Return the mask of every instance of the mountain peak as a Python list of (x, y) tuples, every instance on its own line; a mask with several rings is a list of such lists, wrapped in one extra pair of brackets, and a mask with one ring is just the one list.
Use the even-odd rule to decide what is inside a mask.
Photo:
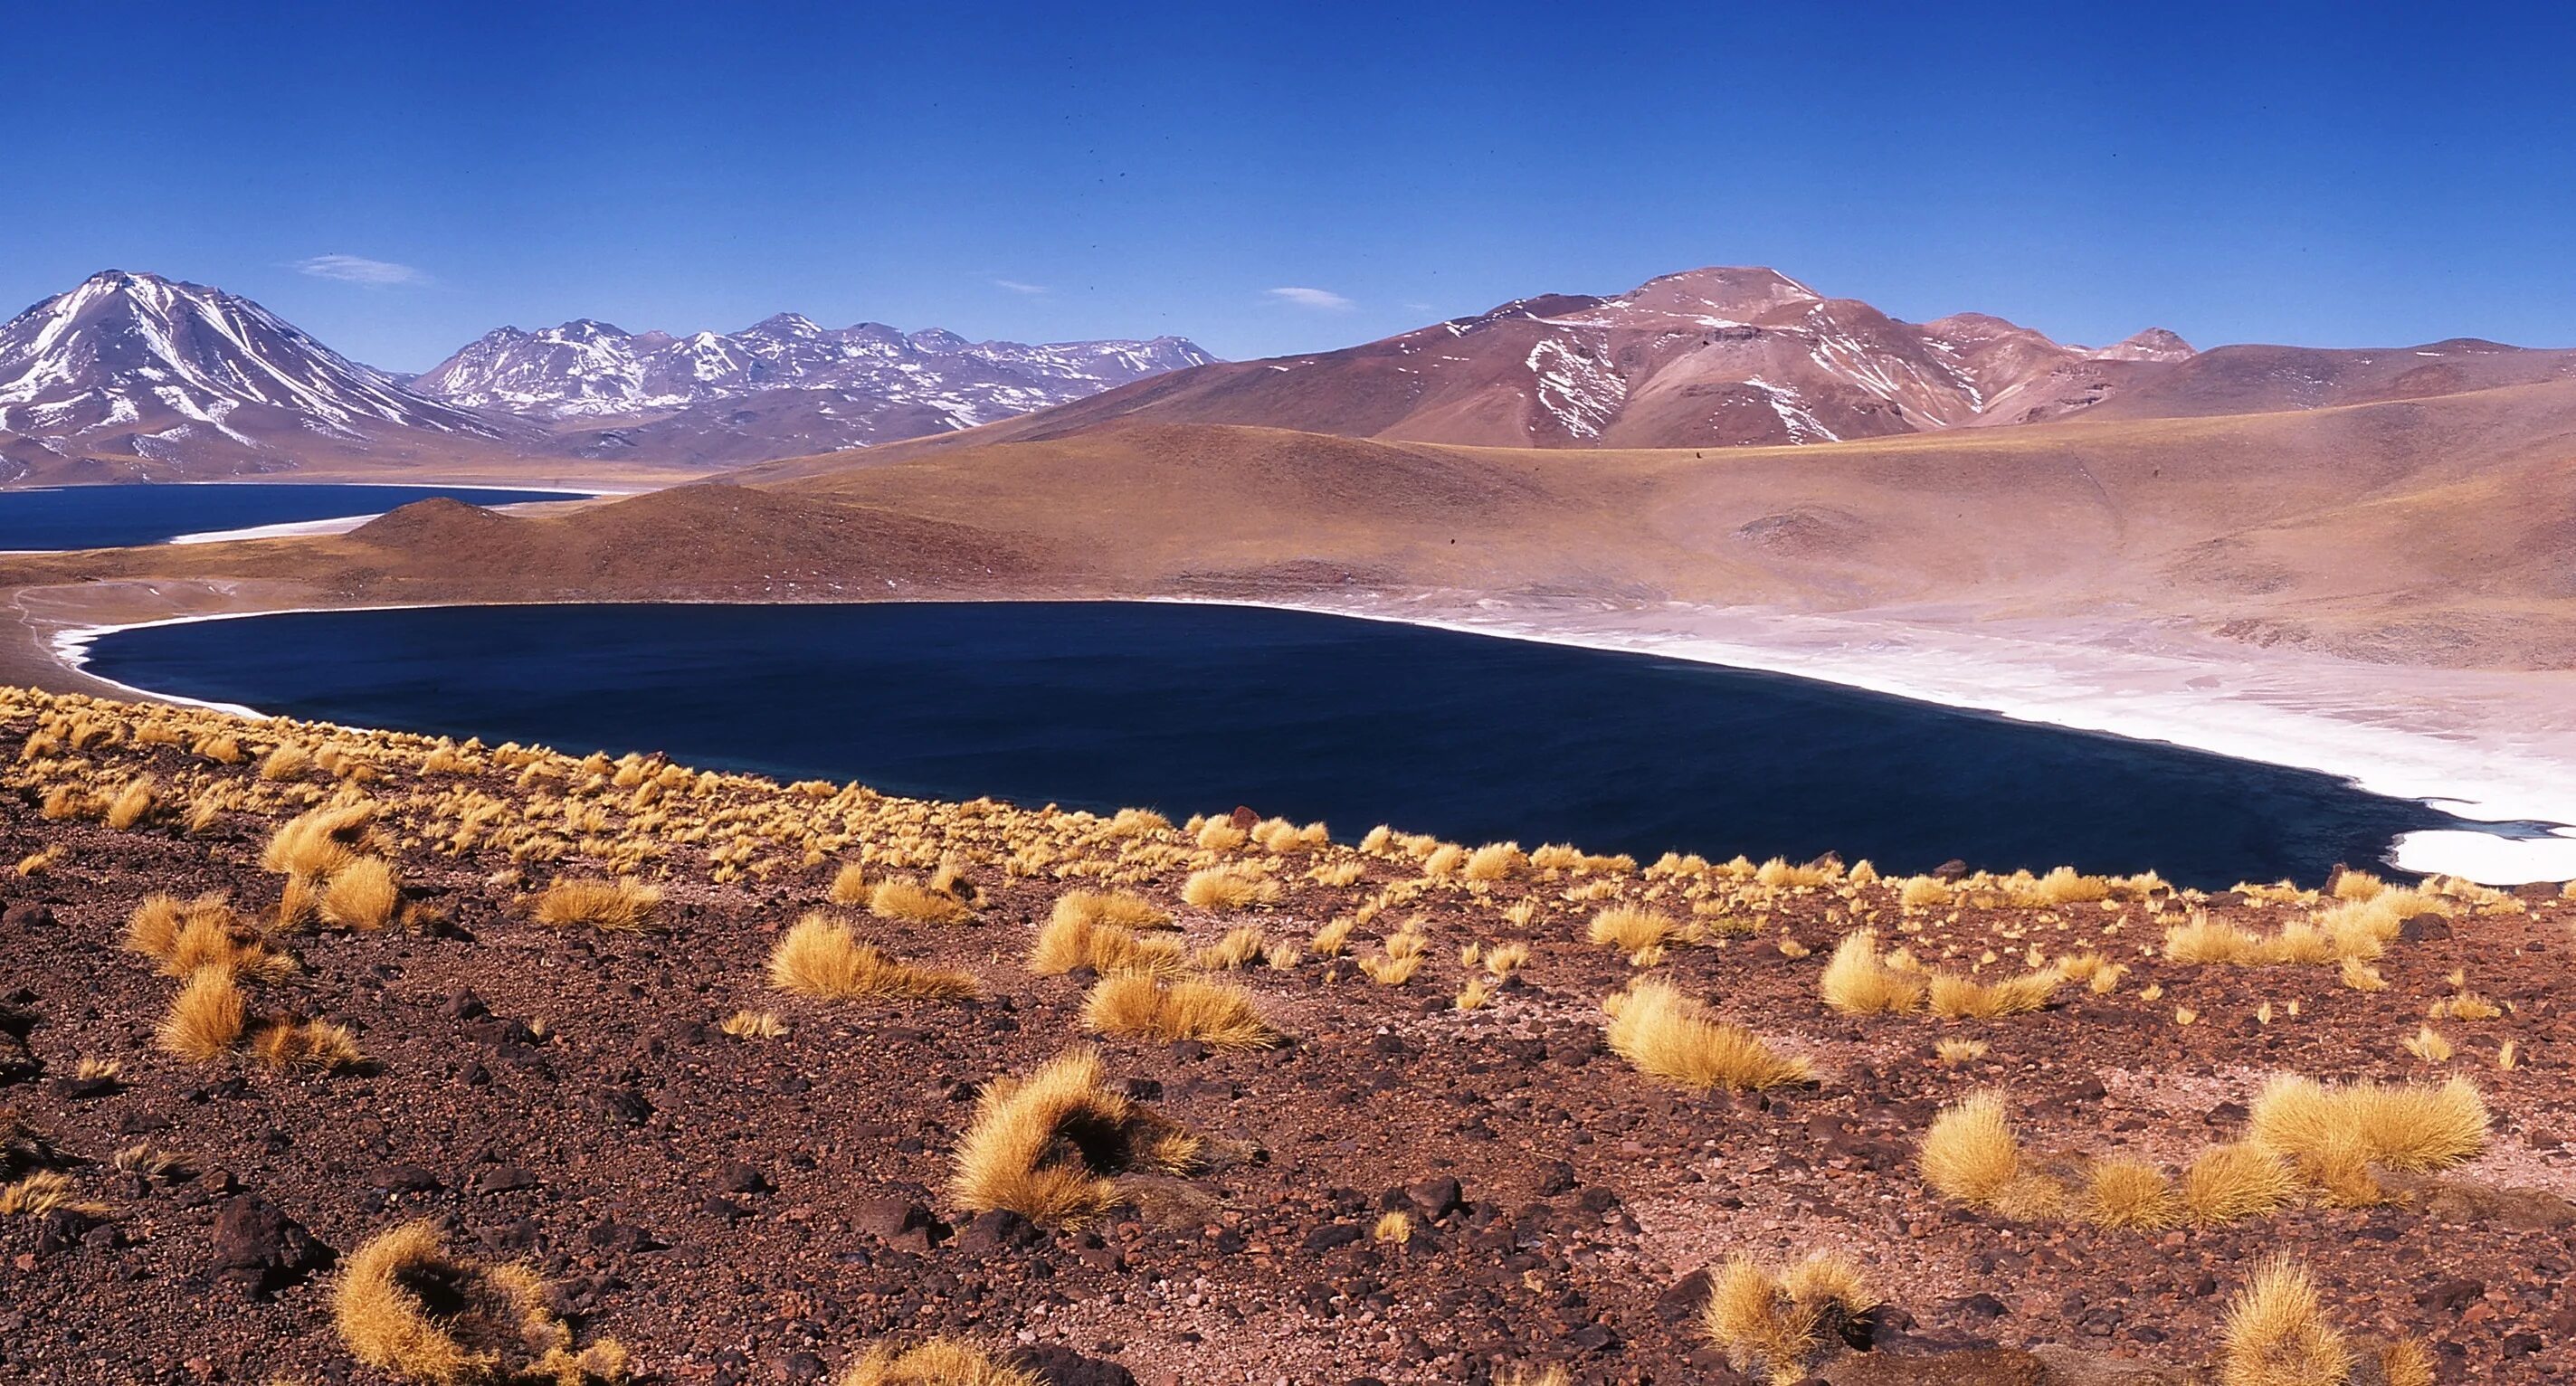
[(2176, 362), (2191, 359), (2196, 353), (2189, 343), (2171, 330), (2149, 327), (2109, 347), (2090, 353), (2091, 359), (2129, 361)]
[(1823, 296), (1799, 281), (1763, 266), (1712, 266), (1660, 276), (1602, 304), (1606, 311), (1654, 314), (1706, 321), (1752, 322), (1776, 311), (1823, 302)]
[(75, 288), (34, 305), (0, 328), (0, 431), (51, 441), (96, 438), (157, 456), (199, 441), (263, 450), (274, 436), (289, 448), (317, 433), (356, 443), (386, 428), (413, 428), (489, 437), (497, 431), (485, 422), (411, 393), (384, 375), (330, 351), (255, 302), (222, 291), (146, 273), (109, 269), (91, 275)]

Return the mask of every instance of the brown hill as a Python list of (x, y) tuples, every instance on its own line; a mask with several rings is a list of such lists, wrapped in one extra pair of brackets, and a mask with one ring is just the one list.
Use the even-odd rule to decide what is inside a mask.
[(442, 501), (411, 507), (343, 537), (0, 560), (0, 587), (129, 578), (296, 584), (308, 601), (566, 598), (874, 599), (888, 596), (1462, 594), (1462, 600), (1666, 601), (1818, 612), (1926, 613), (1953, 620), (2117, 617), (2397, 662), (2542, 668), (2576, 665), (2570, 558), (2576, 534), (2576, 382), (2557, 383), (2285, 413), (2131, 421), (2097, 417), (2039, 429), (1963, 429), (1815, 446), (1702, 450), (1471, 448), (1251, 428), (1130, 422), (1073, 434), (928, 449), (886, 463), (871, 451), (755, 469), (751, 485), (693, 485), (544, 518), (503, 518)]
[(1857, 300), (1831, 298), (1768, 268), (1709, 268), (1659, 278), (1617, 297), (1546, 295), (1335, 352), (1194, 367), (989, 428), (988, 438), (1051, 437), (1120, 420), (1259, 426), (1382, 439), (1509, 447), (1704, 447), (1823, 443), (2094, 415), (2124, 418), (2185, 417), (2298, 410), (2544, 382), (2576, 373), (2576, 352), (2529, 350), (2464, 339), (2410, 348), (2351, 350), (2236, 345), (2198, 354), (2173, 333), (2152, 328), (2103, 350), (2065, 345), (2003, 319), (1970, 312), (1909, 325)]

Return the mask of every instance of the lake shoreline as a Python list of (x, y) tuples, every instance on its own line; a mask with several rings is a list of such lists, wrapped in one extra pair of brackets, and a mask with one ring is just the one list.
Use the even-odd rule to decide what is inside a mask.
[[(1261, 608), (1393, 623), (1796, 677), (1935, 706), (2197, 750), (2238, 760), (2327, 773), (2376, 794), (2425, 802), (2482, 822), (2559, 826), (2576, 821), (2576, 786), (2576, 743), (2527, 748), (2399, 716), (2368, 724), (2280, 664), (2193, 659), (2175, 652), (2037, 643), (2029, 635), (1744, 609), (1597, 603), (1520, 603), (1425, 594), (1325, 602), (1209, 596), (1131, 598), (1036, 596), (979, 600), (1120, 601)], [(2404, 835), (2389, 862), (2406, 871), (2455, 875), (2500, 885), (2576, 877), (2576, 836), (2434, 830)], [(209, 703), (103, 680), (86, 668), (89, 643), (122, 629), (293, 612), (487, 605), (657, 604), (628, 602), (420, 603), (363, 606), (307, 601), (122, 619), (53, 621), (36, 634), (43, 661), (72, 678), (123, 696), (187, 703), (257, 716), (256, 710)], [(2444, 680), (2477, 682), (2474, 672), (2389, 670), (2437, 692)], [(731, 599), (666, 603), (733, 606)], [(2233, 677), (2237, 686), (2194, 686)]]

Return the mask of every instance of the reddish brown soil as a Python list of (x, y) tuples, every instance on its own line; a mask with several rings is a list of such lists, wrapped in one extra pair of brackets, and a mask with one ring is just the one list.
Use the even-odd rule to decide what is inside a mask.
[[(1236, 976), (1295, 1038), (1274, 1053), (1105, 1040), (1110, 1073), (1221, 1152), (1205, 1174), (1135, 1181), (1129, 1210), (1086, 1233), (959, 1216), (941, 1192), (978, 1085), (1078, 1043), (1081, 980), (1030, 976), (1019, 959), (1064, 882), (969, 865), (983, 893), (974, 925), (925, 927), (830, 911), (901, 957), (971, 969), (987, 991), (978, 1003), (814, 1003), (767, 990), (762, 964), (779, 931), (822, 902), (835, 862), (715, 885), (697, 848), (673, 845), (655, 928), (629, 935), (538, 928), (491, 877), (508, 858), (399, 845), (406, 894), (449, 917), (436, 933), (287, 934), (302, 971), (263, 998), (347, 1024), (372, 1062), (369, 1071), (310, 1077), (171, 1058), (152, 1039), (173, 984), (118, 938), (145, 893), (226, 891), (246, 913), (278, 898), (257, 854), (283, 813), (227, 812), (206, 832), (41, 819), (32, 785), (0, 792), (0, 986), (26, 1054), (0, 1043), (0, 1104), (19, 1107), (106, 1219), (0, 1218), (0, 1381), (374, 1381), (334, 1335), (326, 1267), (219, 1267), (220, 1249), (304, 1262), (252, 1197), (342, 1254), (403, 1219), (436, 1218), (473, 1254), (533, 1262), (583, 1329), (623, 1340), (642, 1380), (698, 1383), (821, 1379), (877, 1338), (943, 1332), (1032, 1351), (1052, 1383), (1485, 1382), (1500, 1363), (1563, 1363), (1577, 1382), (1726, 1382), (1738, 1379), (1694, 1333), (1703, 1267), (1738, 1252), (1776, 1261), (1841, 1248), (1890, 1301), (1872, 1352), (1840, 1355), (1834, 1381), (2169, 1381), (2215, 1354), (2220, 1314), (2258, 1256), (2290, 1252), (2315, 1269), (2333, 1322), (2358, 1334), (2422, 1336), (2450, 1381), (2554, 1381), (2575, 1377), (2576, 1016), (2567, 1005), (2576, 903), (2552, 897), (2457, 914), (2446, 934), (2393, 946), (2382, 993), (2342, 989), (2332, 968), (2193, 968), (2145, 958), (2111, 995), (2070, 988), (2044, 1013), (1946, 1026), (1925, 1016), (1841, 1018), (1817, 1000), (1817, 977), (1849, 903), (1830, 891), (1781, 891), (1756, 936), (1670, 951), (1659, 974), (1817, 1065), (1816, 1085), (1710, 1098), (1657, 1085), (1603, 1048), (1599, 1001), (1633, 974), (1617, 953), (1587, 945), (1560, 878), (1430, 893), (1418, 906), (1436, 943), (1422, 977), (1390, 989), (1317, 961)], [(2490, 1154), (2387, 1207), (2297, 1210), (2231, 1226), (2148, 1234), (2008, 1221), (1945, 1204), (1913, 1170), (1913, 1148), (1938, 1107), (1979, 1086), (2005, 1086), (2033, 1149), (2181, 1157), (2234, 1133), (2264, 1073), (2398, 1079), (2428, 1071), (2398, 1046), (2459, 968), (2509, 1016), (2441, 1026), (2497, 1115)], [(1421, 868), (1402, 856), (1362, 856), (1366, 877), (1347, 888), (1297, 882), (1278, 908), (1225, 917), (1179, 911), (1194, 942), (1248, 921), (1290, 940)], [(252, 785), (251, 770), (120, 740), (55, 763), (54, 775)], [(1487, 1010), (1455, 1012), (1460, 943), (1527, 938), (1532, 960)], [(372, 793), (389, 804), (419, 785), (420, 742), (388, 741)], [(1949, 936), (1975, 941), (2052, 925), (2033, 910), (1968, 910)], [(115, 1151), (139, 1143), (186, 1155), (191, 1172), (158, 1181), (113, 1172)], [(741, 1007), (776, 1010), (792, 1030), (774, 1041), (730, 1039), (715, 1024)], [(1418, 1213), (1412, 1242), (1381, 1246), (1366, 1234), (1384, 1208)], [(1984, 1059), (1946, 1068), (1930, 1052), (1944, 1034), (1988, 1040)], [(35, 716), (0, 719), (0, 762), (17, 762)], [(237, 723), (247, 749), (324, 732)], [(121, 1063), (121, 1083), (70, 1081), (80, 1057)], [(2219, 898), (2218, 917), (2278, 922), (2288, 911)], [(1528, 894), (1541, 908), (1527, 929), (1503, 923), (1495, 906)], [(513, 775), (436, 778), (511, 798)], [(2123, 946), (2159, 937), (2131, 906)], [(2126, 1379), (2109, 1356), (2176, 1369)], [(44, 848), (57, 859), (23, 878), (10, 865)], [(1182, 872), (1143, 889), (1171, 906)], [(2089, 904), (2051, 916), (2093, 930)]]

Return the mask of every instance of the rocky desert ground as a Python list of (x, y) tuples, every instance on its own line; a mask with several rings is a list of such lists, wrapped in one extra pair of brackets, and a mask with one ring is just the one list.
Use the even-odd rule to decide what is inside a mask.
[(1562, 845), (1450, 844), (1370, 825), (1291, 824), (1228, 804), (1199, 819), (894, 799), (852, 784), (777, 784), (636, 757), (452, 741), (0, 689), (0, 1106), (8, 1107), (0, 1219), (0, 1377), (25, 1382), (1382, 1382), (2279, 1383), (2566, 1380), (2576, 1369), (2570, 1230), (2576, 1227), (2576, 1022), (2566, 1003), (2576, 898), (2359, 873), (2203, 895), (2148, 878), (1880, 876), (1862, 862), (1629, 861)]

